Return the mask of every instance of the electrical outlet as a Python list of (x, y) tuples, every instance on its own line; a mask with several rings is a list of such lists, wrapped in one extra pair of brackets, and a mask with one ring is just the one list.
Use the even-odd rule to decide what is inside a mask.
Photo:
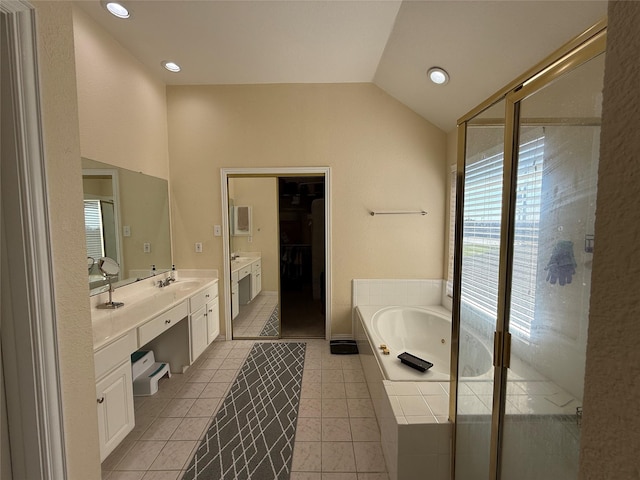
[(126, 237), (130, 237), (131, 235), (131, 233), (130, 226), (126, 225), (124, 226), (123, 227), (123, 236)]
[(197, 242), (196, 244), (195, 242), (195, 252), (198, 253), (202, 253), (203, 249), (202, 244), (201, 242)]
[(247, 242), (250, 243), (252, 243), (252, 236), (248, 236), (247, 238)]
[(219, 225), (214, 225), (214, 236), (221, 236), (221, 226)]
[(145, 242), (143, 245), (143, 249), (144, 253), (150, 253), (151, 251), (151, 246), (149, 242)]

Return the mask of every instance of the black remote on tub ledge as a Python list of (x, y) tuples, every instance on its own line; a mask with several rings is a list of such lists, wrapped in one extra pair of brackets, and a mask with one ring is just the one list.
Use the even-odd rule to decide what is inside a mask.
[(430, 362), (408, 353), (404, 352), (399, 355), (398, 356), (402, 363), (410, 367), (418, 370), (424, 372), (430, 368), (433, 367), (433, 363)]

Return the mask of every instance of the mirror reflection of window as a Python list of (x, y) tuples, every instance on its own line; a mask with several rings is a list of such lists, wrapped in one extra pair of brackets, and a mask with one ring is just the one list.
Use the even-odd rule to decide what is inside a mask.
[(101, 207), (99, 200), (84, 200), (85, 233), (86, 239), (87, 253), (88, 257), (96, 258), (100, 258), (104, 256), (104, 252), (103, 229)]

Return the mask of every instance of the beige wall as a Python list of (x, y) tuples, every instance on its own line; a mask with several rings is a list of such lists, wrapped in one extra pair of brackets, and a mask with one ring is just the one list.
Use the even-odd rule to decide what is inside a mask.
[(615, 2), (609, 3), (609, 24), (603, 104), (603, 118), (595, 233), (595, 242), (585, 385), (580, 474), (580, 479), (640, 479), (640, 416), (638, 410), (640, 395), (640, 306), (638, 299), (640, 288), (640, 250), (637, 245), (640, 234), (640, 129), (640, 94), (637, 88), (640, 82), (640, 2)]
[[(351, 334), (351, 279), (356, 278), (442, 278), (446, 170), (444, 133), (371, 84), (333, 84), (325, 85), (198, 86), (167, 87), (169, 118), (173, 230), (176, 263), (185, 267), (222, 268), (222, 239), (212, 235), (212, 225), (221, 223), (220, 167), (330, 166), (332, 170), (332, 206), (333, 334)], [(428, 216), (370, 216), (367, 209), (396, 210), (421, 208), (429, 212)], [(203, 241), (203, 254), (193, 254), (193, 243)]]
[(231, 252), (261, 252), (261, 266), (262, 290), (277, 292), (279, 288), (279, 271), (280, 267), (278, 245), (278, 211), (277, 178), (253, 177), (255, 178), (235, 178), (229, 179), (229, 184), (233, 186), (233, 195), (234, 205), (252, 205), (252, 228), (251, 243), (248, 236), (231, 236)]
[(154, 78), (150, 72), (91, 18), (78, 8), (73, 8), (73, 14), (80, 131), (81, 153), (84, 157), (162, 178), (168, 179), (167, 121), (164, 83)]
[(77, 104), (71, 5), (65, 2), (36, 2), (38, 53), (44, 136), (43, 141), (47, 173), (52, 262), (54, 267), (57, 331), (65, 438), (65, 449), (69, 480), (100, 479), (100, 471), (92, 335), (86, 276), (86, 253), (82, 202), (83, 198)]

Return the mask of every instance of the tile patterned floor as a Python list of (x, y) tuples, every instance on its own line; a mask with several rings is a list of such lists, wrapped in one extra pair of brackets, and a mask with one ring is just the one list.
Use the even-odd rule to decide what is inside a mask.
[(328, 342), (321, 340), (308, 340), (294, 453), (291, 480), (388, 480), (380, 440), (380, 432), (358, 355), (330, 355)]
[[(291, 480), (388, 480), (381, 448), (379, 430), (359, 359), (356, 355), (330, 355), (328, 341), (314, 339), (308, 340), (292, 468)], [(181, 478), (214, 415), (254, 342), (253, 340), (215, 341), (185, 374), (162, 380), (157, 394), (152, 397), (135, 397), (136, 426), (130, 434), (102, 464), (103, 480), (177, 480)]]
[(247, 305), (241, 305), (239, 314), (233, 321), (233, 332), (234, 338), (245, 337), (258, 337), (269, 319), (278, 302), (278, 295), (274, 292), (262, 292)]

